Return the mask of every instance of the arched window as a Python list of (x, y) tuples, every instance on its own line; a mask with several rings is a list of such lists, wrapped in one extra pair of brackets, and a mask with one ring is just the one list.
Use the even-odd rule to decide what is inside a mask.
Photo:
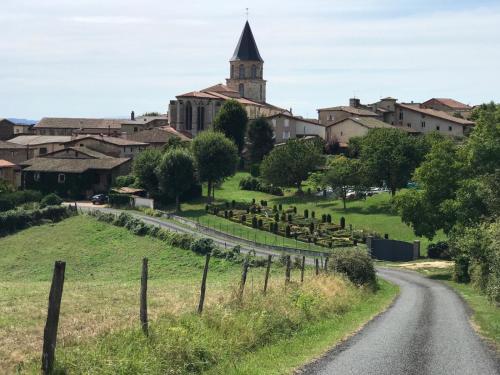
[(244, 97), (244, 84), (240, 83), (239, 86), (239, 92), (241, 97)]
[(197, 130), (199, 131), (204, 130), (205, 116), (205, 107), (201, 106), (200, 105), (197, 109)]
[(251, 77), (252, 79), (256, 79), (257, 77), (257, 69), (256, 65), (252, 65), (251, 72)]
[(239, 77), (240, 79), (244, 79), (245, 77), (245, 68), (243, 64), (242, 63), (239, 67)]
[(188, 130), (192, 130), (192, 107), (190, 101), (186, 102), (185, 113), (185, 129)]

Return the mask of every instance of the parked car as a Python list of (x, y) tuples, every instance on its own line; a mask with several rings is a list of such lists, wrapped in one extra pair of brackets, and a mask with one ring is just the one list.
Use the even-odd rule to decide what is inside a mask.
[(104, 204), (108, 202), (108, 196), (104, 194), (98, 194), (91, 197), (91, 201), (94, 205), (99, 204)]

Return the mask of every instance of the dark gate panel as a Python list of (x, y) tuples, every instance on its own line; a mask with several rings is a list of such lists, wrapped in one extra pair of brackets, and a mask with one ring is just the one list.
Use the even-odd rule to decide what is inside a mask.
[(380, 239), (368, 238), (367, 242), (367, 246), (373, 258), (380, 260), (395, 261), (409, 261), (417, 259), (419, 256), (419, 242), (411, 243), (402, 241), (386, 239)]

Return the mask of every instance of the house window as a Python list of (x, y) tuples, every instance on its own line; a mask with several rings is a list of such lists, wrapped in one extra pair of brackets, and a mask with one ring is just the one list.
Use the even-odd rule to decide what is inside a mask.
[(252, 65), (251, 70), (251, 77), (252, 79), (256, 79), (257, 77), (257, 69), (256, 65)]
[(403, 120), (403, 111), (400, 110), (399, 115), (399, 120)]
[(244, 97), (244, 86), (241, 82), (239, 85), (239, 93), (241, 97)]
[(440, 130), (440, 126), (438, 124), (436, 127), (437, 132), (438, 131)]
[(449, 126), (448, 129), (450, 131), (452, 131), (452, 126)]
[(136, 127), (135, 126), (133, 131), (136, 132), (138, 131), (138, 128)]
[(41, 147), (39, 150), (39, 154), (42, 155), (47, 153), (47, 148), (45, 147)]
[(34, 181), (38, 182), (40, 179), (40, 174), (39, 172), (35, 172), (33, 176)]
[(192, 130), (192, 107), (190, 102), (188, 102), (186, 103), (185, 114), (185, 129), (188, 130)]
[(244, 79), (245, 77), (245, 68), (243, 64), (242, 63), (239, 67), (239, 77), (240, 79)]
[(407, 127), (410, 128), (412, 127), (411, 123), (407, 123)]
[(65, 174), (61, 173), (59, 174), (58, 175), (58, 183), (62, 184), (65, 183)]
[(424, 128), (425, 128), (426, 124), (425, 121), (422, 121), (421, 123), (421, 127)]

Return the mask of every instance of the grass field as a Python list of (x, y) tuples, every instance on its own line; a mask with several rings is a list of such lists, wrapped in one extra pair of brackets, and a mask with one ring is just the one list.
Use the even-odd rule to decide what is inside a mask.
[[(353, 201), (347, 203), (347, 209), (343, 211), (343, 206), (341, 200), (312, 196), (295, 196), (293, 190), (287, 190), (282, 198), (259, 192), (239, 190), (239, 181), (249, 174), (241, 172), (225, 181), (216, 191), (216, 201), (251, 201), (254, 197), (255, 201), (268, 200), (268, 206), (281, 203), (284, 207), (291, 206), (297, 206), (298, 212), (302, 213), (304, 209), (314, 210), (317, 218), (324, 214), (331, 214), (334, 222), (338, 223), (343, 215), (346, 219), (346, 225), (352, 224), (354, 228), (376, 231), (381, 234), (389, 233), (389, 238), (407, 241), (412, 241), (417, 239), (421, 241), (421, 254), (426, 256), (427, 246), (430, 241), (425, 238), (415, 236), (412, 229), (401, 221), (400, 217), (393, 210), (391, 206), (391, 197), (389, 193), (383, 193), (375, 195), (364, 200)], [(259, 242), (264, 242), (263, 231), (252, 229), (206, 213), (204, 209), (206, 203), (202, 200), (183, 204), (183, 215), (200, 221), (201, 223), (224, 227), (231, 233), (238, 230), (242, 231), (243, 235), (253, 238), (254, 235)], [(445, 239), (444, 233), (439, 233), (433, 241)], [(295, 240), (285, 240), (291, 247), (295, 246)], [(297, 245), (307, 249), (308, 244), (300, 243)], [(273, 240), (271, 234), (267, 232), (266, 237)], [(277, 241), (284, 241), (278, 235)]]
[[(193, 313), (196, 307), (204, 258), (189, 251), (169, 247), (159, 240), (133, 235), (125, 229), (106, 224), (86, 216), (76, 216), (59, 223), (30, 228), (0, 240), (0, 372), (10, 373), (21, 363), (27, 364), (20, 370), (37, 374), (53, 264), (55, 260), (65, 260), (67, 264), (58, 338), (58, 368), (69, 373), (154, 373), (165, 373), (169, 363), (197, 363), (189, 355), (199, 358), (199, 348), (189, 345), (199, 343), (216, 360), (209, 369), (224, 368), (230, 361), (233, 368), (249, 368), (255, 359), (272, 364), (271, 357), (280, 362), (280, 373), (285, 373), (321, 352), (387, 306), (397, 292), (395, 287), (382, 282), (377, 294), (356, 288), (337, 277), (315, 280), (310, 269), (306, 271), (305, 289), (297, 285), (283, 294), (283, 268), (273, 266), (269, 299), (261, 297), (264, 269), (252, 269), (247, 279), (246, 307), (240, 311), (230, 303), (240, 278), (240, 265), (212, 258), (208, 279), (206, 316), (201, 320)], [(138, 308), (141, 259), (148, 256), (150, 265), (148, 298), (152, 332), (157, 332), (157, 341), (148, 341), (146, 346), (138, 325)], [(315, 312), (325, 309), (327, 319), (309, 321), (306, 313), (311, 302)], [(260, 321), (278, 329), (270, 336), (255, 337)], [(280, 328), (282, 323), (287, 327), (295, 327), (290, 339)], [(192, 335), (197, 333), (206, 341), (200, 342), (193, 336), (186, 341), (184, 333)], [(273, 314), (261, 316), (262, 307), (267, 305)], [(231, 331), (232, 346), (228, 350), (224, 343)], [(212, 328), (222, 322), (228, 325), (222, 331)], [(242, 352), (241, 347), (248, 340), (251, 350)], [(316, 300), (316, 295), (330, 296), (328, 300)], [(175, 357), (164, 358), (165, 351)], [(289, 360), (291, 353), (297, 353), (302, 352)], [(179, 348), (173, 354), (168, 348)], [(294, 270), (292, 279), (299, 277)], [(284, 310), (272, 312), (279, 307)]]

